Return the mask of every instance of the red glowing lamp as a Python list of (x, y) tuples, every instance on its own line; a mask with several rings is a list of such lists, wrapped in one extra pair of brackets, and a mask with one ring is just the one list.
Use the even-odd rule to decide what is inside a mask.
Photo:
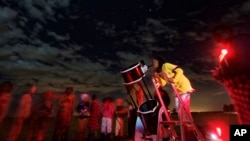
[(221, 62), (228, 53), (228, 50), (227, 49), (223, 49), (222, 48), (221, 53), (219, 57), (219, 61)]

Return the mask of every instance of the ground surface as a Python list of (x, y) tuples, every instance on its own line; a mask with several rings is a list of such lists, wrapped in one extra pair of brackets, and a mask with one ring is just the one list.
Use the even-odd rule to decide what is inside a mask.
[[(228, 113), (214, 112), (207, 112), (205, 113), (194, 113), (192, 114), (195, 122), (198, 126), (202, 128), (212, 127), (218, 127), (222, 128), (223, 132), (224, 135), (226, 140), (229, 140), (229, 138), (227, 137), (229, 129), (229, 125), (232, 124), (238, 124), (237, 119), (235, 114)], [(0, 127), (0, 141), (5, 141), (7, 135), (9, 131), (11, 123), (13, 119), (9, 118), (7, 120), (6, 118)], [(76, 140), (77, 126), (77, 118), (74, 118), (74, 119), (71, 125), (69, 133), (69, 141), (74, 141)], [(54, 118), (51, 118), (50, 127), (48, 130), (47, 134), (46, 141), (52, 141), (51, 138), (53, 133), (54, 125)], [(20, 137), (18, 141), (24, 141), (27, 134), (27, 128), (26, 124), (25, 124), (21, 133)], [(132, 141), (132, 139), (126, 138), (127, 139), (123, 139), (123, 141)], [(126, 125), (125, 134), (126, 136), (127, 134), (127, 127)], [(173, 118), (177, 117), (175, 116), (177, 115), (173, 115)]]

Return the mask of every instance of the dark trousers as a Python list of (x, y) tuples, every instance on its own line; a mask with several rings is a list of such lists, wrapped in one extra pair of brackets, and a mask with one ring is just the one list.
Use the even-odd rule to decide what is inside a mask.
[(104, 140), (98, 136), (101, 136), (99, 134), (99, 130), (97, 129), (89, 129), (89, 132), (88, 139), (86, 140), (91, 141), (95, 141)]
[(53, 139), (52, 137), (53, 140), (51, 141), (67, 141), (68, 139), (68, 135), (69, 127), (70, 126), (59, 129), (56, 129), (53, 134)]

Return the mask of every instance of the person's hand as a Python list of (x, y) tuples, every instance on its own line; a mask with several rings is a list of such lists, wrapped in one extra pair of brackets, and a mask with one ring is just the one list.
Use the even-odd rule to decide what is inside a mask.
[(174, 82), (173, 78), (168, 78), (168, 82), (170, 83), (174, 83)]
[(155, 75), (152, 77), (154, 77), (155, 83), (155, 87), (158, 88), (161, 86), (160, 81), (160, 80), (159, 76)]
[(160, 86), (161, 86), (159, 82), (155, 82), (157, 83), (155, 84), (158, 89)]
[(158, 73), (154, 73), (153, 76), (155, 78), (159, 78), (160, 76), (160, 74)]

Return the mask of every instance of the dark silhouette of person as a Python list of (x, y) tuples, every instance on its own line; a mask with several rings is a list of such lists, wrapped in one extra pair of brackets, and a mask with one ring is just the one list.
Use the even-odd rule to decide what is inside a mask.
[(98, 98), (99, 97), (95, 94), (93, 95), (92, 96), (92, 100), (90, 104), (90, 115), (88, 123), (88, 126), (87, 124), (89, 131), (88, 140), (91, 141), (96, 141), (98, 139), (97, 135), (98, 137), (98, 132), (100, 129), (100, 120), (101, 116), (100, 105)]
[(90, 115), (90, 105), (89, 101), (90, 97), (89, 94), (83, 93), (85, 94), (81, 94), (81, 100), (76, 107), (76, 110), (78, 114), (78, 126), (77, 137), (77, 141), (84, 141), (86, 140), (87, 126)]
[(11, 92), (13, 91), (13, 86), (12, 82), (8, 81), (5, 81), (1, 83), (0, 86), (0, 124), (1, 124), (5, 117), (9, 108), (10, 104), (12, 100)]
[(68, 139), (68, 134), (70, 126), (73, 116), (74, 107), (76, 102), (76, 97), (74, 93), (73, 92), (73, 88), (71, 87), (66, 87), (66, 88), (62, 96), (60, 97), (58, 105), (59, 107), (59, 109), (58, 109), (55, 121), (55, 127), (53, 137), (53, 141), (59, 141), (57, 140), (63, 141), (67, 141)]
[[(29, 119), (31, 115), (32, 101), (33, 100), (32, 96), (36, 93), (37, 89), (37, 87), (36, 85), (28, 84), (27, 87), (28, 88), (27, 90), (22, 96), (19, 102), (19, 104), (17, 108), (16, 115), (15, 113), (16, 118), (11, 127), (11, 129), (8, 136), (7, 141), (16, 141), (18, 138), (22, 130), (24, 122)], [(30, 124), (30, 121), (27, 123)]]

